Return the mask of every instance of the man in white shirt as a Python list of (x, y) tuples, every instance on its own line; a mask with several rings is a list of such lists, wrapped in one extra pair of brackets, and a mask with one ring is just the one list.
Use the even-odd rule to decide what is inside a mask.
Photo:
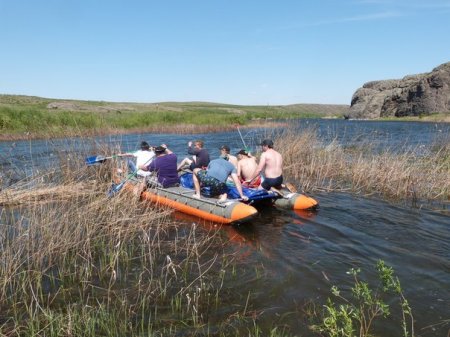
[[(129, 165), (131, 166), (135, 166), (131, 169), (134, 171), (141, 166), (148, 166), (151, 162), (155, 156), (155, 155), (154, 151), (150, 148), (150, 146), (147, 142), (143, 141), (142, 143), (141, 141), (141, 149), (131, 153), (126, 153), (120, 154), (117, 156), (126, 157), (135, 157), (136, 159), (136, 164), (132, 163), (134, 165)], [(144, 177), (149, 175), (153, 173), (139, 169), (137, 171), (137, 175), (140, 176)]]

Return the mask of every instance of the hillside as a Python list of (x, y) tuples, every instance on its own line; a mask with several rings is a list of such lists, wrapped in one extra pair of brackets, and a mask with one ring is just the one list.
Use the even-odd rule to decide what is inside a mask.
[(450, 116), (450, 61), (435, 68), (429, 73), (409, 75), (397, 80), (387, 80), (373, 81), (366, 83), (353, 94), (348, 118), (366, 118), (370, 119), (392, 117), (419, 117), (429, 116), (435, 114), (440, 114), (446, 117)]
[(297, 118), (324, 118), (337, 117), (342, 118), (348, 111), (348, 105), (299, 104), (280, 106), (249, 106), (202, 102), (171, 102), (149, 103), (91, 101), (56, 99), (16, 95), (0, 95), (0, 123), (1, 139), (22, 138), (24, 133), (29, 137), (51, 137), (63, 135), (71, 135), (121, 133), (140, 131), (155, 132), (206, 132), (222, 130), (229, 128), (236, 124), (244, 125), (257, 124), (262, 120)]
[(260, 106), (237, 105), (203, 102), (170, 102), (148, 103), (120, 102), (90, 101), (57, 99), (45, 98), (32, 96), (12, 95), (0, 95), (0, 108), (6, 106), (42, 108), (50, 111), (54, 110), (63, 111), (101, 113), (121, 113), (134, 112), (165, 111), (180, 112), (196, 110), (200, 113), (205, 110), (214, 110), (219, 113), (226, 112), (234, 114), (257, 113), (268, 113), (289, 114), (287, 115), (297, 114), (301, 117), (306, 117), (303, 115), (309, 115), (317, 117), (341, 117), (348, 111), (349, 105), (311, 104), (277, 105), (273, 106), (266, 105)]

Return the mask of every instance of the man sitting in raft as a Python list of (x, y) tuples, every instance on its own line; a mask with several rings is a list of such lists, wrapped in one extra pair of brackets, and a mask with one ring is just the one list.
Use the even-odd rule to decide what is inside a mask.
[(194, 197), (200, 199), (201, 197), (201, 187), (210, 187), (211, 196), (220, 196), (220, 201), (225, 201), (227, 197), (226, 191), (226, 181), (230, 175), (235, 184), (241, 198), (245, 201), (248, 199), (243, 193), (240, 181), (239, 181), (236, 168), (228, 161), (226, 156), (222, 156), (217, 159), (211, 161), (208, 166), (206, 171), (196, 167), (193, 172), (193, 179), (195, 191)]
[(140, 150), (135, 151), (130, 153), (121, 153), (117, 155), (120, 157), (136, 157), (136, 165), (130, 159), (128, 163), (130, 168), (133, 173), (137, 169), (137, 175), (143, 177), (150, 175), (152, 173), (140, 169), (140, 166), (149, 165), (152, 160), (155, 156), (155, 153), (151, 150), (150, 146), (146, 141), (142, 141), (140, 146)]
[(188, 142), (188, 148), (187, 152), (194, 156), (191, 158), (187, 157), (183, 159), (181, 163), (177, 166), (178, 171), (183, 170), (184, 166), (189, 165), (189, 168), (192, 172), (196, 168), (206, 168), (210, 161), (209, 152), (203, 147), (204, 145), (203, 141), (197, 140), (193, 142), (192, 141)]
[(242, 186), (255, 188), (261, 184), (261, 176), (259, 175), (252, 179), (253, 175), (257, 168), (256, 158), (250, 155), (249, 153), (242, 149), (236, 154), (238, 161), (237, 170), (237, 174), (242, 184)]
[(157, 182), (164, 188), (168, 187), (177, 186), (180, 182), (177, 169), (177, 157), (171, 150), (170, 151), (164, 143), (154, 149), (156, 157), (149, 165), (144, 165), (140, 167), (142, 170), (150, 172), (156, 172), (157, 176)]
[(265, 139), (260, 144), (262, 148), (263, 153), (261, 155), (259, 163), (256, 169), (251, 178), (253, 179), (263, 172), (264, 178), (263, 182), (261, 183), (261, 187), (267, 190), (271, 190), (279, 194), (282, 194), (279, 190), (282, 186), (283, 181), (282, 170), (282, 166), (283, 162), (281, 154), (273, 149), (273, 141), (269, 139)]
[(228, 157), (228, 161), (232, 164), (237, 168), (238, 161), (236, 157), (230, 154), (230, 148), (228, 145), (224, 145), (220, 147), (221, 152), (221, 156), (226, 156)]

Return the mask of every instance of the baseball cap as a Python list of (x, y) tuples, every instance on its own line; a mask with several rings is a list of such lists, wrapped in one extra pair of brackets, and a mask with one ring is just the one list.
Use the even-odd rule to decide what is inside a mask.
[(165, 152), (166, 148), (162, 146), (157, 146), (154, 150), (155, 153), (159, 154)]
[(142, 141), (140, 145), (141, 149), (144, 150), (148, 150), (150, 147), (148, 143), (144, 141)]
[(220, 148), (220, 150), (225, 150), (228, 154), (230, 151), (230, 147), (226, 145), (222, 145)]
[(266, 146), (273, 147), (273, 141), (269, 139), (265, 139), (259, 144), (262, 146)]

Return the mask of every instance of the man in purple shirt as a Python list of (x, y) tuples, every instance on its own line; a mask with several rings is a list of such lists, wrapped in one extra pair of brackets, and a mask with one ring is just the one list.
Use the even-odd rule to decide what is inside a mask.
[(177, 156), (164, 145), (166, 144), (162, 144), (162, 145), (155, 148), (154, 151), (157, 157), (147, 166), (141, 167), (145, 171), (156, 172), (157, 176), (157, 180), (164, 188), (168, 187), (177, 186), (180, 182), (177, 169)]

